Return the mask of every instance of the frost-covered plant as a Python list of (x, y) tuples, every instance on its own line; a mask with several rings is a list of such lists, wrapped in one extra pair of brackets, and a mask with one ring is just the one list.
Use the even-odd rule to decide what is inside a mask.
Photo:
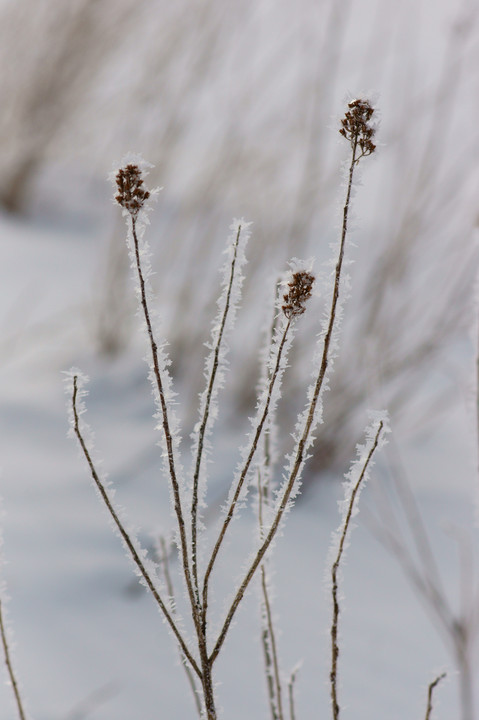
[[(293, 260), (283, 296), (277, 295), (276, 311), (257, 398), (256, 412), (233, 478), (217, 536), (210, 551), (206, 546), (202, 519), (205, 505), (210, 437), (218, 409), (218, 393), (225, 381), (228, 342), (241, 296), (246, 244), (250, 234), (249, 223), (234, 221), (226, 249), (227, 259), (222, 271), (222, 287), (205, 365), (206, 387), (200, 398), (199, 418), (192, 434), (192, 471), (188, 477), (181, 464), (179, 424), (174, 412), (174, 394), (164, 344), (159, 343), (150, 281), (151, 269), (145, 231), (152, 192), (145, 187), (144, 178), (148, 165), (138, 158), (130, 158), (114, 176), (117, 190), (116, 199), (127, 221), (127, 240), (141, 318), (148, 344), (148, 365), (155, 403), (165, 475), (169, 478), (171, 504), (176, 522), (176, 541), (195, 639), (188, 638), (174, 600), (165, 541), (160, 542), (157, 564), (141, 546), (123, 511), (115, 505), (114, 490), (100, 472), (92, 453), (92, 437), (84, 420), (87, 377), (75, 368), (67, 373), (71, 435), (76, 437), (97, 490), (141, 580), (156, 601), (176, 641), (200, 716), (209, 720), (218, 718), (213, 670), (238, 609), (254, 576), (261, 567), (265, 614), (264, 647), (274, 668), (266, 667), (270, 685), (270, 701), (273, 717), (284, 718), (280, 677), (268, 591), (266, 558), (299, 489), (303, 469), (314, 440), (313, 432), (322, 421), (322, 400), (338, 345), (338, 334), (348, 282), (343, 272), (349, 212), (354, 173), (360, 160), (374, 151), (373, 109), (367, 100), (351, 101), (340, 131), (350, 144), (351, 152), (341, 232), (332, 266), (329, 307), (320, 324), (317, 352), (313, 360), (313, 379), (308, 389), (306, 403), (295, 427), (293, 449), (286, 458), (281, 481), (275, 486), (272, 473), (271, 432), (298, 320), (305, 313), (315, 282), (311, 264)], [(213, 633), (209, 600), (213, 571), (233, 519), (253, 484), (258, 487), (259, 538), (217, 631)], [(332, 630), (334, 675), (337, 662), (337, 628), (338, 614), (336, 577), (357, 492), (386, 429), (386, 418), (381, 414), (369, 431), (370, 442), (351, 472), (349, 505), (333, 571), (333, 597), (336, 603)], [(8, 668), (21, 720), (24, 714), (12, 668), (0, 604), (0, 629)], [(293, 672), (288, 687), (290, 715), (294, 719)], [(338, 717), (339, 706), (334, 695), (334, 718)]]
[[(350, 102), (340, 132), (350, 142), (351, 150), (341, 232), (332, 267), (329, 307), (320, 325), (318, 347), (314, 361), (313, 380), (308, 390), (305, 409), (299, 416), (294, 434), (294, 448), (287, 458), (279, 487), (268, 485), (268, 493), (263, 493), (260, 485), (261, 508), (259, 540), (216, 635), (212, 633), (209, 600), (213, 571), (231, 522), (254, 480), (264, 467), (264, 444), (280, 397), (281, 385), (298, 320), (305, 311), (315, 280), (310, 267), (294, 260), (283, 298), (278, 307), (252, 426), (235, 472), (217, 537), (210, 552), (206, 551), (202, 529), (202, 515), (205, 504), (210, 437), (217, 410), (218, 393), (225, 380), (227, 339), (232, 329), (241, 293), (246, 244), (250, 234), (249, 224), (240, 220), (233, 223), (227, 247), (227, 261), (223, 269), (222, 288), (205, 366), (206, 387), (200, 399), (199, 418), (192, 435), (193, 456), (191, 478), (187, 477), (181, 464), (179, 425), (173, 411), (173, 392), (164, 345), (158, 343), (149, 277), (151, 270), (145, 232), (150, 194), (144, 184), (145, 163), (132, 157), (114, 176), (117, 188), (116, 200), (122, 208), (128, 227), (127, 240), (136, 286), (140, 317), (147, 335), (149, 375), (156, 404), (165, 472), (170, 482), (171, 503), (176, 521), (176, 539), (195, 636), (193, 641), (187, 639), (182, 621), (173, 604), (163, 552), (163, 574), (167, 587), (159, 581), (156, 566), (147, 556), (114, 504), (112, 489), (98, 471), (92, 455), (88, 429), (83, 419), (86, 378), (75, 368), (68, 375), (68, 389), (71, 399), (71, 428), (88, 463), (95, 485), (136, 567), (137, 572), (159, 606), (178, 644), (194, 693), (198, 682), (201, 687), (201, 715), (209, 720), (215, 720), (217, 716), (213, 669), (240, 604), (253, 578), (261, 566), (264, 584), (264, 603), (268, 607), (265, 558), (299, 489), (303, 469), (314, 440), (313, 432), (322, 420), (322, 400), (338, 345), (338, 332), (342, 315), (342, 302), (349, 286), (343, 271), (354, 172), (361, 159), (374, 151), (373, 109), (366, 99)], [(274, 652), (276, 666), (272, 705), (279, 718), (283, 717), (277, 658)], [(384, 430), (384, 419), (374, 429), (375, 441), (359, 474), (362, 479)], [(275, 640), (271, 621), (268, 626), (265, 649)], [(293, 676), (290, 683), (290, 708), (294, 707), (292, 696)]]
[[(329, 307), (320, 324), (317, 350), (313, 362), (313, 379), (307, 391), (306, 405), (295, 426), (293, 451), (286, 457), (281, 482), (275, 483), (274, 465), (279, 459), (274, 437), (275, 417), (298, 319), (304, 314), (316, 283), (311, 262), (291, 261), (289, 274), (276, 298), (275, 313), (265, 350), (255, 414), (235, 472), (216, 538), (211, 549), (207, 548), (203, 524), (212, 428), (218, 412), (218, 394), (226, 379), (228, 337), (232, 331), (241, 295), (246, 244), (250, 234), (249, 224), (240, 220), (233, 223), (226, 250), (217, 315), (213, 323), (205, 369), (206, 386), (200, 397), (198, 421), (192, 433), (192, 462), (189, 476), (181, 465), (179, 424), (174, 413), (174, 394), (164, 344), (159, 344), (150, 282), (151, 268), (145, 230), (148, 220), (148, 203), (153, 193), (144, 186), (146, 162), (132, 156), (114, 176), (117, 189), (116, 198), (127, 221), (127, 242), (134, 276), (140, 317), (147, 338), (149, 375), (153, 391), (165, 474), (169, 479), (171, 504), (176, 524), (175, 536), (195, 639), (189, 638), (177, 607), (169, 569), (169, 554), (165, 538), (160, 536), (155, 563), (142, 548), (123, 511), (116, 506), (113, 487), (99, 471), (92, 453), (92, 436), (84, 420), (87, 377), (75, 368), (67, 373), (67, 390), (69, 394), (70, 434), (77, 439), (98, 492), (142, 582), (151, 593), (175, 638), (199, 717), (214, 720), (218, 717), (213, 670), (242, 599), (256, 573), (260, 570), (262, 594), (262, 636), (271, 715), (273, 720), (284, 720), (288, 706), (290, 720), (295, 720), (294, 689), (297, 668), (289, 675), (287, 704), (284, 700), (268, 585), (267, 556), (299, 489), (303, 469), (314, 440), (313, 432), (322, 421), (322, 401), (338, 346), (338, 333), (342, 316), (342, 304), (349, 287), (343, 270), (354, 172), (360, 160), (374, 151), (373, 109), (367, 100), (351, 101), (339, 132), (350, 142), (351, 152), (340, 239), (335, 251), (329, 286)], [(387, 414), (375, 412), (363, 446), (358, 446), (358, 457), (346, 479), (341, 525), (333, 539), (330, 570), (333, 611), (331, 626), (331, 665), (330, 682), (333, 720), (339, 720), (338, 682), (339, 574), (359, 496), (377, 451), (388, 429)], [(217, 631), (213, 632), (209, 599), (214, 567), (232, 522), (252, 486), (257, 488), (258, 541)], [(0, 632), (9, 678), (15, 695), (20, 720), (26, 717), (13, 669), (0, 596)], [(433, 692), (443, 675), (429, 684), (426, 720), (430, 719)]]

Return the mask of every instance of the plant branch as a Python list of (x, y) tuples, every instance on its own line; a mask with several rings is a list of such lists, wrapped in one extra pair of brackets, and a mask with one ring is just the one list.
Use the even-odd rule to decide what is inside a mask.
[(195, 626), (199, 627), (199, 617), (194, 595), (189, 564), (185, 525), (178, 481), (176, 474), (173, 446), (173, 441), (171, 433), (167, 406), (159, 364), (157, 343), (154, 336), (147, 299), (145, 282), (141, 264), (138, 238), (136, 230), (136, 215), (130, 214), (136, 266), (140, 288), (140, 300), (147, 329), (153, 366), (153, 371), (160, 400), (163, 428), (167, 450), (169, 470), (173, 493), (175, 511), (179, 529), (182, 561), (184, 575), (188, 590)]
[(191, 512), (192, 521), (191, 536), (192, 571), (194, 584), (198, 602), (199, 602), (199, 593), (197, 559), (197, 528), (198, 506), (198, 487), (201, 463), (203, 454), (205, 433), (208, 421), (210, 408), (216, 376), (219, 365), (219, 356), (226, 322), (230, 306), (231, 294), (233, 285), (239, 240), (241, 232), (241, 224), (239, 224), (234, 245), (234, 251), (231, 263), (230, 274), (224, 309), (216, 343), (214, 351), (213, 363), (207, 389), (205, 405), (201, 424), (198, 435), (198, 444), (193, 481)]

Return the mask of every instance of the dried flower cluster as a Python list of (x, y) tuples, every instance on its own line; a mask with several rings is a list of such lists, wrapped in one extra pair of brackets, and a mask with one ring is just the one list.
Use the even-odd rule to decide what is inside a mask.
[(140, 168), (136, 165), (129, 163), (126, 167), (119, 170), (116, 176), (116, 181), (119, 193), (115, 196), (115, 200), (135, 219), (145, 202), (150, 197), (150, 193), (143, 185), (143, 181)]
[(375, 128), (370, 123), (372, 117), (374, 113), (374, 109), (367, 100), (358, 99), (348, 103), (348, 110), (341, 122), (340, 134), (349, 140), (353, 149), (358, 146), (361, 148), (361, 157), (372, 154), (377, 146), (371, 141), (375, 133)]
[(305, 312), (305, 303), (311, 297), (313, 284), (315, 279), (313, 275), (306, 271), (298, 271), (292, 274), (291, 280), (288, 284), (289, 291), (283, 295), (284, 304), (281, 308), (288, 319), (301, 315)]

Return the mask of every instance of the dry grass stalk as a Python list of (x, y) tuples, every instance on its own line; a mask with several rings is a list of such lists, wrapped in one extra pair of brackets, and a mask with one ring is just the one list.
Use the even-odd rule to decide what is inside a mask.
[(214, 351), (213, 362), (209, 379), (203, 416), (198, 435), (198, 444), (193, 481), (191, 512), (192, 523), (191, 536), (192, 569), (198, 605), (199, 603), (199, 589), (197, 559), (197, 534), (198, 512), (198, 485), (204, 446), (205, 434), (208, 421), (212, 397), (219, 364), (219, 355), (224, 334), (226, 322), (230, 306), (231, 296), (235, 272), (238, 248), (241, 232), (241, 224), (239, 224), (234, 245), (233, 257), (231, 263), (230, 274), (224, 309)]
[(290, 710), (290, 720), (296, 720), (295, 704), (294, 695), (294, 686), (296, 681), (297, 673), (297, 669), (292, 671), (288, 684), (289, 712)]
[(433, 708), (432, 702), (433, 696), (434, 691), (438, 684), (446, 677), (446, 673), (443, 673), (438, 676), (430, 683), (428, 687), (427, 702), (427, 707), (426, 711), (425, 720), (430, 720)]
[[(265, 673), (269, 704), (272, 720), (283, 720), (283, 708), (281, 678), (277, 645), (268, 587), (268, 578), (267, 563), (263, 562), (261, 566), (261, 589), (262, 597), (260, 609), (261, 613), (261, 638)], [(260, 537), (264, 537), (264, 506), (268, 506), (271, 501), (271, 485), (272, 459), (271, 435), (274, 425), (275, 417), (270, 414), (263, 438), (263, 455), (262, 466), (257, 468), (258, 518)], [(271, 373), (268, 361), (271, 356), (279, 313), (276, 312), (281, 292), (281, 281), (277, 282), (276, 288), (273, 318), (267, 339), (264, 362), (264, 374), (266, 379), (270, 380)], [(283, 301), (287, 304), (293, 282), (289, 282), (288, 287), (290, 288), (289, 292), (283, 295)]]
[(2, 608), (2, 602), (0, 597), (0, 630), (6, 667), (15, 698), (18, 712), (20, 720), (26, 720), (26, 715), (24, 709), (18, 683), (14, 671), (7, 637)]
[[(262, 631), (261, 638), (262, 642), (266, 679), (272, 720), (283, 720), (283, 707), (281, 677), (280, 673), (278, 652), (271, 605), (268, 588), (267, 567), (264, 561), (260, 567), (261, 579), (261, 588), (262, 598), (261, 609)], [(263, 503), (269, 501), (269, 486), (262, 483), (260, 470), (258, 468), (258, 516), (260, 532), (262, 534), (264, 530)]]
[(384, 426), (384, 422), (380, 420), (373, 443), (366, 457), (361, 471), (351, 493), (340, 533), (339, 542), (337, 553), (331, 568), (333, 614), (330, 633), (331, 637), (331, 657), (330, 686), (333, 720), (339, 720), (340, 714), (340, 708), (338, 700), (338, 684), (337, 680), (339, 651), (338, 639), (340, 607), (339, 602), (339, 582), (338, 575), (344, 551), (349, 528), (359, 490), (366, 476), (368, 469), (379, 443)]

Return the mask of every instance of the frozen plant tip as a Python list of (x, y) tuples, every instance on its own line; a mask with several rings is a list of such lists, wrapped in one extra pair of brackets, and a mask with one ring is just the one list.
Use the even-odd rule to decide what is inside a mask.
[(289, 291), (283, 295), (284, 304), (282, 310), (287, 319), (291, 319), (304, 313), (306, 301), (311, 297), (313, 284), (315, 279), (311, 273), (304, 271), (298, 271), (293, 273), (291, 281), (288, 284)]
[(134, 164), (128, 164), (126, 167), (119, 170), (116, 176), (116, 181), (118, 192), (115, 198), (119, 205), (125, 209), (133, 218), (137, 217), (139, 212), (143, 207), (145, 202), (150, 196), (150, 192), (143, 186), (144, 182), (142, 176), (140, 168)]
[(375, 127), (371, 125), (371, 121), (374, 111), (368, 100), (356, 99), (348, 104), (348, 110), (341, 122), (340, 134), (347, 139), (350, 143), (355, 154), (358, 146), (362, 152), (359, 156), (355, 156), (355, 162), (359, 161), (360, 157), (370, 155), (375, 151), (376, 145), (371, 141), (375, 134)]

